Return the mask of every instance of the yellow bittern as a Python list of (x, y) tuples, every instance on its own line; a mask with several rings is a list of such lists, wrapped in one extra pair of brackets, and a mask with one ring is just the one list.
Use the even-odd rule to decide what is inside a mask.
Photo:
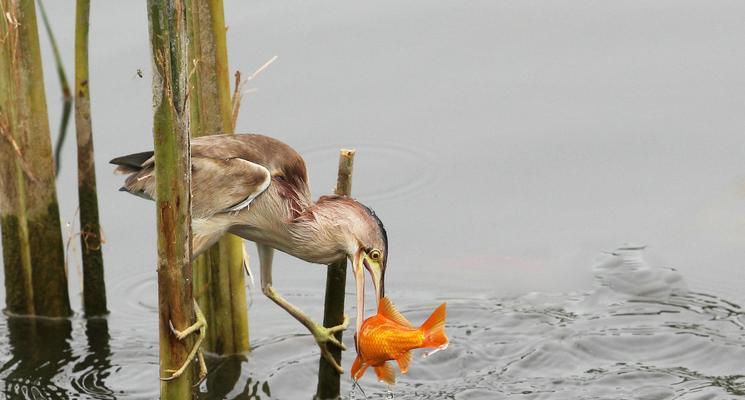
[[(336, 327), (326, 328), (317, 323), (282, 297), (272, 286), (272, 263), (274, 248), (311, 263), (328, 264), (345, 257), (352, 262), (356, 288), (357, 331), (363, 322), (364, 296), (364, 268), (370, 273), (378, 301), (384, 294), (384, 280), (388, 251), (387, 235), (382, 223), (371, 209), (349, 197), (332, 195), (320, 197), (315, 203), (311, 198), (305, 163), (301, 156), (287, 144), (266, 136), (254, 134), (205, 136), (191, 140), (192, 182), (192, 207), (193, 257), (197, 256), (217, 241), (224, 233), (229, 232), (256, 243), (260, 261), (262, 292), (309, 329), (327, 360), (341, 372), (341, 368), (326, 347), (328, 343), (345, 348), (332, 334), (346, 328), (348, 320)], [(129, 175), (121, 190), (152, 200), (155, 196), (154, 152), (150, 151), (116, 158), (110, 162), (117, 165), (117, 172)]]

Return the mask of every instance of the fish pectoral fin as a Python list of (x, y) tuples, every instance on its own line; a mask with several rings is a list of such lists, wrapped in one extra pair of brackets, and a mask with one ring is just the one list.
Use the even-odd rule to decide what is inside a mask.
[(402, 315), (388, 298), (385, 297), (380, 300), (378, 313), (391, 320), (397, 323), (406, 327), (413, 328), (413, 325)]
[(400, 370), (401, 370), (402, 374), (406, 374), (408, 371), (412, 358), (412, 353), (408, 350), (395, 360), (398, 364)]
[(351, 375), (353, 379), (353, 380), (358, 381), (364, 374), (368, 366), (363, 364), (361, 357), (361, 356), (358, 355), (355, 359), (352, 366), (351, 371)]
[(387, 362), (386, 362), (379, 366), (375, 366), (374, 369), (379, 380), (387, 383), (392, 385), (395, 384), (395, 374), (391, 365)]

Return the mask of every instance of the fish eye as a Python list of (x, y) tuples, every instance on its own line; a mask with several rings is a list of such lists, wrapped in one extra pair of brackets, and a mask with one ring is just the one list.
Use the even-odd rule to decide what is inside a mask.
[(378, 260), (381, 258), (381, 254), (380, 250), (376, 249), (373, 249), (370, 253), (370, 258), (377, 261)]

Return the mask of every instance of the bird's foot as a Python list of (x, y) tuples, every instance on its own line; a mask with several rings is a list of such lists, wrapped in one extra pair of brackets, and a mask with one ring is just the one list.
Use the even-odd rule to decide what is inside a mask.
[(311, 331), (320, 349), (322, 356), (337, 370), (340, 375), (344, 373), (344, 371), (337, 361), (334, 358), (327, 346), (331, 344), (343, 350), (346, 350), (346, 346), (333, 335), (344, 330), (349, 326), (349, 319), (345, 314), (343, 323), (339, 325), (327, 328), (319, 324), (315, 324)]
[(194, 308), (197, 321), (192, 325), (181, 331), (177, 330), (171, 323), (170, 328), (178, 340), (182, 340), (194, 332), (198, 331), (199, 335), (192, 349), (181, 367), (175, 370), (169, 369), (165, 371), (171, 374), (169, 377), (161, 377), (161, 380), (168, 381), (175, 379), (182, 375), (195, 357), (198, 357), (199, 367), (199, 375), (200, 381), (206, 377), (207, 373), (207, 369), (203, 354), (200, 347), (206, 336), (206, 319), (202, 313), (196, 301), (194, 301)]

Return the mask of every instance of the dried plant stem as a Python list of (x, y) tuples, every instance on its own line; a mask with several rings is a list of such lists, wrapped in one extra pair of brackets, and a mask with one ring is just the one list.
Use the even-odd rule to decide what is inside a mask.
[(237, 120), (243, 96), (245, 84), (249, 81), (254, 79), (274, 62), (278, 57), (275, 55), (266, 62), (247, 78), (243, 81), (240, 71), (236, 71), (235, 76), (234, 90), (232, 98), (232, 118), (231, 118), (233, 130), (235, 130)]
[(89, 88), (88, 43), (90, 0), (77, 0), (76, 5), (75, 75), (75, 115), (78, 174), (78, 192), (80, 215), (80, 238), (83, 269), (83, 303), (86, 316), (102, 315), (107, 313), (102, 251), (96, 182)]
[[(190, 192), (189, 110), (186, 103), (187, 79), (187, 41), (185, 0), (148, 0), (149, 29), (153, 59), (154, 122), (153, 126), (155, 157), (157, 225), (158, 229), (158, 276), (160, 355), (160, 373), (163, 378), (170, 377), (172, 372), (191, 362), (189, 355), (194, 345), (194, 334), (179, 340), (174, 334), (171, 327), (182, 331), (193, 324), (195, 313), (192, 295)], [(186, 368), (179, 377), (161, 382), (160, 398), (164, 400), (191, 400), (193, 395), (192, 385), (195, 381), (193, 368)]]
[(55, 168), (55, 174), (58, 175), (60, 170), (61, 162), (60, 158), (63, 145), (66, 138), (72, 107), (73, 100), (69, 84), (57, 43), (45, 10), (42, 1), (38, 0), (39, 9), (45, 29), (49, 38), (52, 48), (57, 72), (61, 87), (63, 98), (63, 107), (57, 140), (54, 150)]
[(35, 7), (34, 1), (0, 0), (0, 137), (0, 224), (2, 231), (3, 257), (5, 276), (7, 310), (12, 313), (62, 317), (71, 316), (65, 269), (63, 244), (55, 186), (53, 165)]
[[(223, 4), (222, 0), (190, 1), (187, 12), (189, 36), (189, 60), (195, 71), (189, 76), (189, 91), (191, 131), (194, 137), (222, 133), (232, 133), (234, 129), (231, 98)], [(249, 352), (248, 317), (244, 270), (243, 266), (244, 258), (242, 239), (228, 233), (215, 245), (195, 260), (194, 290), (200, 294), (197, 300), (207, 320), (207, 337), (204, 345), (206, 350), (222, 355)]]
[[(347, 260), (343, 259), (328, 266), (327, 273), (323, 326), (330, 327), (341, 324), (344, 319), (345, 287), (346, 283)], [(338, 399), (340, 394), (340, 375), (334, 367), (321, 356), (319, 364), (319, 372), (317, 390), (315, 398), (319, 400)], [(353, 166), (355, 150), (342, 149), (340, 153), (337, 183), (335, 191), (337, 195), (351, 196)], [(334, 347), (330, 349), (335, 360), (341, 365), (341, 349)], [(343, 332), (337, 332), (335, 337), (341, 342)]]
[(245, 81), (241, 79), (241, 71), (236, 71), (234, 76), (235, 78), (234, 87), (234, 91), (232, 96), (231, 119), (231, 125), (234, 132), (237, 122), (237, 118), (239, 114), (243, 93), (243, 89), (245, 85)]

